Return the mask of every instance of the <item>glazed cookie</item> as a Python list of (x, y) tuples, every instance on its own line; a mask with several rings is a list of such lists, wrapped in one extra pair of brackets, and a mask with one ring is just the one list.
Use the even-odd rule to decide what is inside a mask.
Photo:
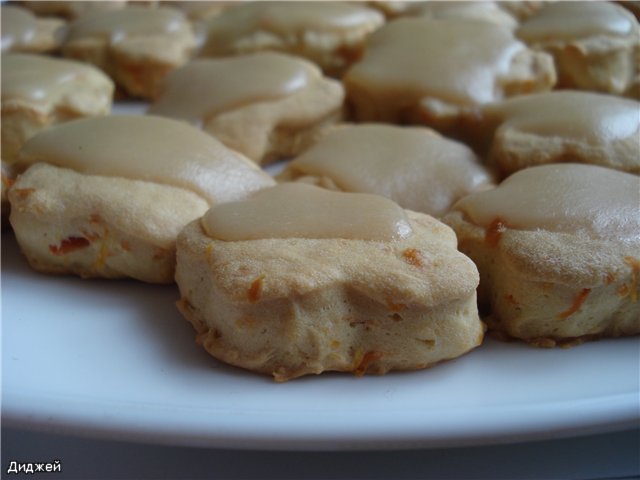
[(195, 60), (169, 75), (160, 98), (149, 108), (149, 113), (185, 120), (204, 129), (226, 145), (246, 155), (257, 163), (262, 164), (285, 157), (296, 155), (326, 126), (341, 119), (344, 90), (339, 82), (325, 77), (315, 65), (303, 59), (275, 52), (261, 52), (228, 58)]
[(491, 312), (487, 320), (491, 329), (539, 346), (551, 346), (602, 337), (628, 336), (640, 333), (640, 280), (640, 217), (637, 212), (640, 201), (640, 177), (622, 172), (597, 166), (577, 164), (558, 164), (527, 168), (514, 174), (493, 190), (470, 195), (459, 201), (444, 219), (457, 233), (460, 251), (470, 256), (479, 268), (481, 280), (478, 292), (481, 308)]
[(517, 20), (506, 11), (498, 6), (498, 2), (490, 1), (479, 1), (429, 1), (412, 3), (408, 13), (413, 16), (418, 16), (430, 19), (478, 21), (489, 22), (514, 29), (518, 24)]
[(208, 26), (207, 40), (201, 52), (205, 56), (223, 56), (267, 50), (276, 50), (301, 56), (317, 64), (329, 75), (340, 76), (349, 65), (361, 55), (365, 37), (384, 23), (384, 16), (379, 12), (362, 5), (338, 2), (249, 2), (231, 9), (212, 19)]
[(139, 6), (129, 6), (118, 10), (97, 12), (85, 15), (70, 24), (68, 37), (63, 46), (62, 51), (64, 56), (93, 64), (104, 70), (128, 95), (146, 98), (154, 98), (158, 95), (162, 82), (167, 74), (187, 62), (196, 45), (195, 37), (191, 25), (180, 11), (167, 8), (147, 8)]
[(3, 54), (10, 52), (22, 52), (41, 53), (54, 51), (60, 47), (65, 34), (65, 22), (58, 19), (48, 18), (38, 19), (28, 10), (18, 7), (3, 4), (0, 8), (1, 28), (1, 49)]
[(76, 0), (62, 1), (50, 1), (22, 1), (21, 5), (39, 16), (58, 16), (69, 20), (73, 20), (87, 13), (93, 13), (98, 11), (113, 10), (124, 8), (127, 4), (126, 0), (107, 0), (103, 1), (99, 0), (85, 1)]
[(110, 112), (114, 87), (113, 82), (97, 68), (77, 62), (31, 54), (10, 54), (2, 56), (2, 161), (14, 162), (20, 149), (26, 140), (41, 130), (51, 125), (81, 117), (107, 114)]
[(483, 332), (476, 305), (477, 270), (471, 261), (456, 250), (455, 234), (445, 225), (426, 215), (402, 210), (397, 204), (376, 195), (333, 192), (306, 184), (289, 183), (259, 192), (245, 201), (216, 206), (185, 228), (178, 238), (176, 281), (181, 291), (180, 310), (197, 332), (197, 341), (213, 356), (227, 363), (273, 376), (277, 382), (330, 370), (362, 374), (423, 368), (462, 355), (481, 343)]
[(99, 70), (91, 66), (72, 61), (46, 57), (35, 54), (7, 54), (2, 57), (1, 141), (2, 151), (2, 207), (3, 217), (8, 210), (7, 187), (14, 181), (16, 171), (11, 166), (16, 159), (19, 151), (26, 140), (38, 132), (52, 125), (82, 117), (106, 114), (110, 111), (114, 87), (112, 81)]
[(640, 20), (640, 3), (636, 0), (630, 0), (628, 1), (616, 1), (615, 3), (622, 6), (632, 13), (636, 18)]
[(548, 54), (533, 52), (514, 37), (511, 29), (486, 22), (472, 22), (402, 18), (388, 23), (369, 37), (365, 57), (348, 71), (344, 78), (348, 101), (357, 120), (424, 124), (453, 134), (462, 115), (476, 110), (482, 104), (518, 94), (548, 90), (556, 82), (552, 59)]
[(538, 12), (549, 1), (541, 0), (501, 0), (496, 3), (497, 5), (519, 21), (521, 22), (526, 20)]
[(452, 204), (460, 198), (470, 193), (493, 186), (490, 174), (480, 163), (473, 151), (463, 144), (446, 138), (427, 128), (421, 127), (402, 127), (378, 124), (361, 124), (334, 128), (288, 165), (278, 179), (303, 181), (334, 190), (378, 194), (393, 200), (403, 208), (436, 216), (446, 213)]
[(524, 168), (547, 163), (569, 162), (599, 165), (640, 175), (640, 102), (604, 94), (564, 90), (523, 96), (483, 106), (480, 117), (482, 125), (476, 131), (491, 142), (487, 162), (504, 177)]
[(536, 14), (521, 25), (517, 32), (517, 36), (534, 48), (541, 49), (553, 55), (558, 75), (558, 86), (562, 88), (570, 88), (624, 95), (631, 94), (632, 84), (640, 71), (640, 27), (636, 18), (624, 8), (611, 2), (555, 2), (547, 5)]
[(386, 18), (392, 19), (405, 14), (409, 11), (414, 1), (410, 0), (406, 1), (402, 0), (373, 0), (367, 2), (368, 5), (378, 10), (384, 14)]
[(20, 247), (35, 270), (58, 274), (73, 273), (84, 277), (133, 278), (149, 282), (168, 283), (173, 281), (176, 236), (186, 224), (202, 215), (213, 204), (241, 199), (253, 192), (276, 182), (242, 155), (228, 149), (211, 137), (182, 122), (151, 116), (107, 116), (72, 121), (52, 127), (31, 138), (22, 149), (18, 165), (26, 168), (9, 191), (11, 206), (10, 220)]
[(191, 21), (197, 21), (206, 20), (218, 15), (230, 8), (238, 5), (239, 0), (221, 1), (207, 1), (199, 0), (195, 1), (183, 0), (167, 0), (160, 3), (164, 5), (182, 10)]

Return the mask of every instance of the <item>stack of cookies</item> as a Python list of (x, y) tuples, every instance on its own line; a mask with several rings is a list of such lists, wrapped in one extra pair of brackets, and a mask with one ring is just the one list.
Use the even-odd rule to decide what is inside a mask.
[[(481, 345), (486, 331), (503, 340), (517, 339), (537, 347), (567, 346), (602, 338), (640, 334), (640, 26), (634, 14), (615, 2), (163, 2), (22, 2), (2, 5), (2, 212), (30, 266), (43, 273), (178, 284), (178, 310), (195, 328), (197, 342), (219, 361), (285, 380), (328, 370), (360, 374), (425, 368), (462, 355)], [(118, 115), (119, 105), (144, 104), (139, 115)]]

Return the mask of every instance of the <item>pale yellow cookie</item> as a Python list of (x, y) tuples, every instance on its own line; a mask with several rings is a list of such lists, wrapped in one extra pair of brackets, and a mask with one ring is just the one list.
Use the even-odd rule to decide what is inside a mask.
[(35, 269), (50, 273), (71, 273), (86, 277), (122, 278), (130, 277), (149, 282), (168, 283), (173, 281), (175, 261), (175, 238), (187, 223), (200, 216), (213, 204), (241, 199), (254, 191), (274, 184), (274, 180), (241, 155), (228, 149), (210, 136), (182, 122), (153, 116), (107, 116), (72, 121), (52, 127), (31, 138), (22, 149), (18, 165), (26, 170), (9, 190), (11, 209), (10, 220), (22, 251)]
[(634, 95), (632, 85), (640, 71), (640, 26), (636, 18), (624, 8), (611, 2), (589, 1), (591, 2), (555, 2), (547, 5), (521, 25), (517, 32), (518, 37), (533, 47), (547, 52), (553, 55), (558, 73), (558, 87), (570, 88), (603, 92), (621, 95)]
[(220, 14), (226, 10), (240, 4), (243, 0), (212, 1), (202, 0), (191, 1), (189, 0), (162, 0), (160, 5), (163, 5), (182, 10), (191, 21), (200, 21), (209, 19)]
[(483, 104), (518, 94), (549, 90), (556, 81), (552, 58), (547, 54), (534, 52), (514, 37), (511, 29), (487, 22), (472, 22), (402, 18), (388, 23), (369, 37), (364, 58), (349, 70), (343, 79), (354, 117), (359, 121), (380, 121), (394, 123), (419, 123), (454, 134), (462, 115), (475, 111)]
[(198, 59), (171, 73), (167, 78), (161, 96), (150, 106), (149, 113), (185, 120), (211, 134), (229, 147), (246, 155), (257, 163), (262, 164), (297, 154), (317, 136), (319, 131), (341, 119), (344, 96), (342, 85), (337, 81), (323, 76), (321, 70), (312, 63), (298, 57), (275, 52), (261, 52), (252, 54), (216, 59)]
[(640, 19), (640, 2), (636, 0), (630, 0), (628, 1), (618, 1), (614, 2), (622, 6), (634, 14), (634, 16), (638, 19)]
[(548, 0), (501, 0), (495, 3), (502, 9), (521, 22), (527, 19), (539, 11), (545, 4), (550, 3)]
[(70, 24), (67, 38), (62, 48), (62, 52), (64, 56), (93, 64), (104, 70), (127, 95), (145, 98), (154, 98), (158, 95), (165, 76), (188, 61), (196, 45), (196, 39), (191, 25), (182, 12), (167, 8), (147, 8), (140, 6), (130, 6), (111, 11), (101, 11), (84, 15)]
[(577, 164), (556, 164), (529, 168), (513, 174), (495, 189), (467, 196), (458, 202), (443, 220), (456, 231), (460, 251), (468, 255), (476, 264), (480, 272), (478, 299), (482, 310), (491, 313), (487, 320), (491, 329), (542, 347), (570, 343), (597, 338), (634, 335), (640, 333), (640, 217), (640, 176), (596, 166)]
[(59, 1), (51, 0), (45, 1), (22, 1), (21, 5), (39, 16), (58, 16), (69, 20), (73, 20), (85, 14), (108, 10), (114, 10), (123, 8), (127, 5), (127, 0), (92, 0), (88, 1), (76, 0)]
[(181, 294), (178, 307), (197, 332), (197, 340), (211, 355), (227, 363), (273, 376), (277, 381), (334, 370), (361, 374), (424, 368), (468, 352), (481, 343), (483, 332), (476, 305), (477, 270), (471, 261), (456, 250), (456, 237), (448, 227), (429, 216), (404, 210), (389, 200), (375, 195), (334, 192), (303, 184), (289, 183), (259, 192), (245, 201), (213, 207), (202, 219), (191, 222), (179, 236), (176, 278)]
[(411, 0), (406, 1), (402, 0), (373, 0), (365, 2), (370, 6), (378, 10), (384, 14), (387, 18), (391, 19), (405, 14), (409, 11), (411, 7), (414, 2)]
[(404, 208), (438, 217), (447, 212), (453, 203), (467, 194), (494, 186), (490, 175), (473, 152), (464, 144), (446, 138), (430, 129), (422, 127), (402, 127), (380, 124), (359, 124), (334, 128), (303, 153), (288, 164), (278, 179), (289, 181), (302, 181), (339, 191), (379, 194), (392, 200)]
[(10, 52), (29, 52), (34, 53), (51, 52), (59, 48), (65, 35), (65, 21), (53, 18), (37, 18), (28, 10), (16, 6), (3, 4), (0, 8), (1, 32), (1, 49), (3, 54)]
[(52, 125), (78, 118), (106, 114), (110, 112), (114, 87), (113, 82), (99, 70), (91, 66), (68, 60), (47, 57), (35, 54), (15, 54), (2, 55), (1, 141), (3, 173), (2, 190), (2, 202), (3, 220), (9, 206), (6, 195), (7, 187), (14, 181), (16, 170), (10, 166), (15, 162), (20, 149), (27, 139), (44, 129)]
[(293, 54), (306, 58), (320, 66), (328, 75), (340, 76), (349, 65), (361, 55), (365, 37), (384, 23), (384, 16), (379, 12), (364, 5), (342, 2), (279, 2), (265, 1), (263, 2), (248, 2), (226, 11), (212, 19), (208, 25), (207, 40), (201, 52), (205, 56), (223, 56), (267, 50), (275, 50)]
[(481, 123), (476, 131), (489, 143), (488, 163), (503, 177), (527, 167), (548, 163), (571, 162), (598, 165), (640, 175), (640, 102), (611, 95), (565, 90), (523, 96), (484, 106), (479, 117)]
[(32, 54), (9, 54), (2, 57), (2, 160), (12, 162), (27, 139), (48, 126), (81, 117), (108, 114), (111, 108), (114, 84), (104, 73), (92, 66), (73, 61)]
[(498, 5), (501, 2), (471, 0), (473, 1), (434, 1), (416, 2), (412, 3), (408, 11), (409, 15), (432, 19), (472, 21), (482, 21), (496, 24), (511, 28), (515, 28), (518, 24), (517, 20), (509, 13)]

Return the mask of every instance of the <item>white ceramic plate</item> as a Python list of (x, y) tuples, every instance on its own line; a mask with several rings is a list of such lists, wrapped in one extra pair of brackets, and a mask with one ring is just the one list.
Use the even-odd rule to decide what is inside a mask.
[(319, 449), (437, 447), (547, 438), (616, 430), (636, 426), (640, 418), (639, 383), (640, 340), (636, 338), (594, 342), (570, 349), (540, 350), (516, 343), (507, 344), (489, 340), (483, 346), (462, 358), (423, 371), (359, 378), (346, 374), (327, 374), (299, 379), (283, 384), (217, 362), (194, 344), (194, 332), (173, 306), (178, 294), (174, 286), (153, 286), (131, 281), (106, 281), (41, 275), (31, 271), (21, 256), (10, 232), (2, 235), (2, 417), (3, 425), (103, 437), (168, 443), (178, 445), (248, 448)]
[[(537, 350), (518, 343), (505, 344), (488, 339), (482, 347), (461, 358), (424, 371), (358, 378), (345, 374), (327, 374), (299, 379), (283, 384), (219, 363), (194, 344), (194, 331), (173, 306), (178, 297), (177, 287), (148, 285), (133, 281), (106, 281), (41, 275), (31, 271), (21, 256), (10, 232), (2, 235), (2, 425), (94, 436), (183, 445), (244, 448), (320, 449), (437, 447), (486, 444), (520, 440), (543, 439), (616, 430), (636, 426), (640, 420), (640, 338), (596, 342), (567, 350)], [(145, 103), (116, 104), (114, 114), (142, 114), (147, 109)], [(278, 164), (268, 171), (278, 172)]]

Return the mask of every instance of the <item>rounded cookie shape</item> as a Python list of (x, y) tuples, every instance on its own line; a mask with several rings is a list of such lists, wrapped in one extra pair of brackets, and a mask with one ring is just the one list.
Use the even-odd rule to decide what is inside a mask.
[(544, 346), (604, 337), (640, 334), (639, 276), (640, 272), (640, 218), (637, 211), (640, 200), (640, 178), (634, 175), (596, 166), (577, 164), (558, 164), (533, 167), (515, 173), (493, 190), (470, 195), (459, 201), (444, 219), (457, 233), (460, 250), (474, 260), (480, 272), (479, 303), (490, 312), (489, 327), (510, 336)]
[(112, 81), (98, 69), (78, 62), (32, 54), (7, 54), (2, 57), (2, 97), (1, 101), (2, 115), (2, 160), (10, 162), (14, 160), (25, 141), (39, 131), (50, 125), (82, 117), (108, 114), (111, 108), (114, 86)]
[(27, 0), (20, 3), (23, 7), (28, 9), (38, 16), (58, 16), (69, 20), (73, 20), (83, 15), (98, 11), (119, 9), (125, 7), (128, 1), (124, 0), (91, 0), (87, 1), (77, 0), (61, 0), (63, 1), (51, 0), (40, 1), (32, 0)]
[(226, 10), (233, 7), (238, 6), (237, 0), (197, 0), (193, 1), (189, 0), (162, 0), (163, 5), (182, 10), (191, 21), (195, 22), (210, 19), (210, 18), (220, 14)]
[(196, 45), (196, 41), (192, 26), (181, 11), (163, 7), (157, 8), (148, 8), (140, 6), (129, 6), (116, 10), (94, 12), (80, 17), (69, 25), (69, 32), (61, 51), (64, 56), (94, 64), (106, 72), (126, 94), (146, 98), (155, 98), (158, 94), (165, 76), (171, 71), (187, 62)]
[(325, 127), (341, 118), (344, 91), (340, 83), (323, 76), (321, 71), (313, 64), (301, 58), (275, 52), (261, 52), (225, 58), (195, 60), (168, 75), (161, 96), (149, 107), (149, 113), (184, 120), (201, 127), (229, 147), (246, 155), (257, 163), (262, 164), (297, 154)]
[(509, 13), (498, 5), (503, 2), (485, 1), (428, 1), (426, 2), (415, 2), (408, 11), (410, 15), (433, 19), (444, 19), (468, 21), (482, 21), (496, 24), (511, 28), (515, 28), (518, 24), (517, 20)]
[(370, 0), (366, 2), (368, 6), (377, 10), (384, 14), (386, 18), (390, 19), (407, 14), (411, 9), (413, 2), (412, 1), (398, 0)]
[(517, 31), (517, 36), (531, 46), (545, 51), (553, 55), (558, 75), (558, 87), (569, 88), (640, 97), (638, 86), (640, 74), (640, 26), (636, 18), (629, 11), (613, 2), (592, 1), (594, 2), (551, 2), (522, 24)]
[(521, 169), (541, 164), (565, 162), (594, 164), (640, 175), (640, 103), (631, 99), (626, 99), (610, 95), (579, 91), (563, 90), (521, 96), (482, 106), (477, 131), (488, 143), (488, 162), (503, 176), (507, 176)]
[(209, 56), (223, 56), (267, 50), (276, 50), (297, 55), (314, 62), (328, 74), (334, 76), (340, 76), (349, 65), (361, 55), (365, 37), (384, 23), (384, 16), (375, 10), (359, 4), (344, 2), (288, 2), (267, 1), (263, 2), (248, 2), (226, 11), (212, 19), (207, 26), (207, 38), (200, 55)]
[(25, 141), (40, 131), (52, 125), (78, 118), (109, 113), (111, 106), (114, 87), (113, 82), (99, 70), (91, 66), (72, 61), (47, 57), (41, 55), (12, 53), (3, 55), (2, 60), (1, 139), (3, 172), (2, 191), (2, 200), (3, 222), (9, 209), (7, 194), (7, 188), (15, 179), (16, 169), (11, 166)]
[(532, 16), (542, 8), (547, 2), (544, 0), (500, 0), (502, 1), (496, 2), (499, 7), (504, 10), (520, 22), (524, 21)]
[(392, 123), (413, 123), (424, 124), (440, 130), (455, 130), (462, 114), (475, 111), (480, 105), (517, 94), (548, 90), (555, 84), (555, 74), (551, 57), (547, 54), (534, 52), (515, 38), (511, 29), (487, 22), (432, 20), (416, 18), (402, 18), (389, 23), (368, 37), (365, 56), (346, 73), (344, 81), (348, 102), (356, 119), (360, 121), (380, 121)]
[(333, 128), (319, 139), (316, 143), (288, 164), (278, 179), (290, 181), (303, 181), (336, 190), (376, 194), (389, 198), (404, 208), (436, 216), (445, 214), (453, 203), (467, 194), (491, 187), (493, 183), (490, 174), (480, 163), (473, 151), (463, 144), (446, 138), (430, 129), (422, 127), (403, 127), (379, 124), (357, 124)]
[(1, 49), (3, 54), (10, 52), (40, 53), (53, 51), (60, 47), (65, 33), (63, 21), (51, 18), (40, 19), (35, 17), (30, 11), (16, 6), (3, 4), (0, 8), (1, 30)]
[(86, 277), (131, 277), (150, 282), (172, 282), (175, 264), (175, 240), (178, 233), (186, 224), (202, 215), (212, 204), (240, 199), (275, 182), (245, 157), (228, 149), (211, 137), (181, 122), (152, 116), (110, 116), (70, 121), (48, 129), (31, 138), (22, 149), (18, 166), (26, 169), (9, 191), (11, 206), (11, 223), (21, 248), (34, 269), (52, 273), (73, 273)]
[[(278, 381), (333, 370), (360, 374), (424, 368), (467, 352), (479, 344), (483, 336), (483, 326), (478, 317), (475, 294), (478, 278), (474, 263), (457, 251), (455, 235), (448, 227), (429, 216), (403, 210), (388, 199), (371, 195), (333, 192), (302, 184), (284, 184), (260, 192), (245, 202), (212, 208), (205, 217), (188, 225), (178, 238), (176, 281), (181, 293), (179, 309), (196, 330), (198, 343), (219, 360), (247, 369), (272, 375)], [(361, 218), (365, 211), (371, 228), (347, 221)], [(254, 211), (250, 218), (262, 218), (262, 224), (244, 222), (248, 210)], [(291, 205), (284, 222), (278, 207)], [(332, 211), (318, 217), (308, 213), (324, 209)]]

